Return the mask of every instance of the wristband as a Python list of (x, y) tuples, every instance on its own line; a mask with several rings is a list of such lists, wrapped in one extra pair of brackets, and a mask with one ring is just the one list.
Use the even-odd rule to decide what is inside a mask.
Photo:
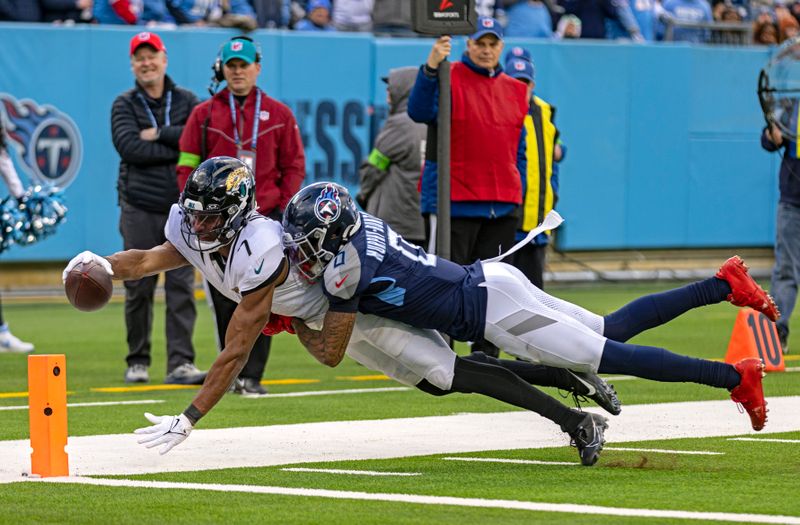
[(432, 68), (426, 63), (423, 66), (423, 70), (426, 75), (430, 77), (434, 77), (438, 76), (438, 69)]
[(192, 403), (184, 411), (183, 413), (189, 420), (193, 426), (204, 416)]

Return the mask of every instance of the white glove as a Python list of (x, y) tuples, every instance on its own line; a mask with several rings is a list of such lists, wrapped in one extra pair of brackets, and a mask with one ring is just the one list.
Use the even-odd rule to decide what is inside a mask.
[(143, 415), (154, 425), (147, 427), (139, 428), (134, 431), (135, 434), (139, 434), (145, 436), (137, 441), (140, 444), (144, 444), (146, 448), (152, 448), (163, 444), (164, 446), (160, 448), (159, 453), (163, 455), (170, 451), (174, 447), (182, 442), (188, 437), (194, 427), (184, 413), (177, 416), (155, 416), (149, 413)]
[(62, 282), (66, 282), (67, 276), (71, 270), (75, 268), (78, 264), (94, 262), (99, 264), (106, 270), (109, 275), (113, 276), (114, 274), (110, 262), (106, 259), (89, 251), (84, 251), (72, 258), (62, 273)]

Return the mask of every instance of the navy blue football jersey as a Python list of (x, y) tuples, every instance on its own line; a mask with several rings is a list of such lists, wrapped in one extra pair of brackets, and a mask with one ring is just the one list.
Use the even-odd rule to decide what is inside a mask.
[(399, 321), (420, 328), (436, 329), (458, 340), (473, 341), (483, 336), (487, 297), (486, 288), (477, 286), (485, 280), (480, 262), (462, 266), (426, 253), (423, 249), (404, 240), (382, 220), (361, 212), (362, 225), (360, 229), (327, 266), (324, 273), (324, 291), (330, 303), (330, 310), (341, 312), (361, 312)]

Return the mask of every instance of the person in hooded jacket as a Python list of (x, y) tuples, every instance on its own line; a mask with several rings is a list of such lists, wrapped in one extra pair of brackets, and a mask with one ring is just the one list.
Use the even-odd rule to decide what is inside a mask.
[(369, 156), (360, 167), (360, 191), (356, 199), (367, 212), (384, 220), (408, 242), (424, 246), (425, 230), (419, 204), (418, 185), (421, 173), (426, 132), (426, 125), (413, 122), (407, 113), (408, 98), (418, 73), (418, 67), (404, 67), (390, 70), (389, 76), (383, 79), (387, 84), (387, 94), (389, 109), (389, 116), (376, 139), (374, 147)]

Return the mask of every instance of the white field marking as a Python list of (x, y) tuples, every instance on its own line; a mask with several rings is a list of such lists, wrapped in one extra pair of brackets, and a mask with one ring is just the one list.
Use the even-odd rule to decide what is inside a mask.
[(663, 449), (637, 448), (615, 447), (604, 447), (602, 451), (621, 451), (644, 452), (691, 455), (726, 455), (722, 452), (702, 451), (673, 450)]
[[(138, 445), (132, 429), (148, 424), (144, 418), (135, 418), (119, 427), (126, 434), (69, 437), (67, 447), (71, 476), (121, 476), (139, 474), (266, 466), (300, 466), (304, 463), (382, 459), (429, 455), (463, 455), (481, 451), (532, 449), (568, 446), (569, 437), (551, 422), (531, 412), (519, 410), (507, 412), (374, 420), (339, 421), (237, 428), (203, 429), (201, 425), (193, 431), (189, 439), (164, 456)], [(686, 438), (756, 436), (746, 414), (741, 414), (730, 400), (647, 405), (625, 405), (621, 415), (611, 418), (605, 436), (610, 444)], [(22, 473), (30, 470), (30, 442), (26, 440), (0, 441), (0, 483), (20, 481)], [(800, 420), (797, 416), (800, 396), (769, 397), (770, 419), (760, 435), (800, 431)], [(600, 409), (589, 409), (600, 414)]]
[(455, 461), (476, 462), (499, 463), (519, 464), (542, 465), (572, 466), (581, 465), (577, 462), (545, 461), (537, 460), (509, 459), (511, 458), (491, 458), (469, 457), (445, 457), (441, 460)]
[(784, 443), (799, 444), (800, 440), (786, 439), (777, 439), (755, 438), (729, 438), (728, 441), (748, 441), (757, 442), (780, 443)]
[(383, 387), (379, 388), (346, 389), (296, 392), (269, 394), (258, 399), (282, 398), (287, 397), (301, 397), (327, 395), (350, 394), (375, 393), (378, 392), (394, 392), (409, 391), (413, 389), (407, 387)]
[[(67, 408), (80, 407), (106, 406), (123, 405), (133, 405), (150, 404), (163, 403), (165, 400), (130, 400), (130, 401), (102, 402), (68, 403)], [(26, 410), (30, 407), (27, 405), (23, 405), (19, 406), (8, 406), (0, 407), (0, 411), (5, 410)]]
[(634, 376), (624, 375), (620, 375), (618, 376), (614, 376), (602, 377), (606, 382), (611, 381), (618, 381), (633, 380), (637, 380), (641, 378), (639, 378)]
[(189, 483), (97, 478), (63, 477), (59, 478), (43, 478), (32, 482), (85, 484), (99, 486), (168, 489), (199, 490), (222, 492), (231, 492), (357, 500), (434, 505), (443, 505), (478, 508), (493, 508), (534, 511), (650, 518), (700, 520), (734, 522), (800, 525), (800, 517), (791, 516), (711, 512), (698, 512), (675, 510), (661, 510), (634, 508), (607, 507), (591, 505), (542, 503), (513, 500), (484, 499), (389, 493), (379, 493), (265, 486)]
[(374, 471), (355, 470), (333, 469), (312, 468), (290, 467), (288, 468), (282, 468), (281, 471), (294, 472), (302, 472), (321, 473), (355, 475), (376, 476), (418, 476), (422, 475), (421, 473), (409, 472), (396, 472)]
[(783, 371), (788, 372), (800, 372), (800, 367), (788, 367)]

